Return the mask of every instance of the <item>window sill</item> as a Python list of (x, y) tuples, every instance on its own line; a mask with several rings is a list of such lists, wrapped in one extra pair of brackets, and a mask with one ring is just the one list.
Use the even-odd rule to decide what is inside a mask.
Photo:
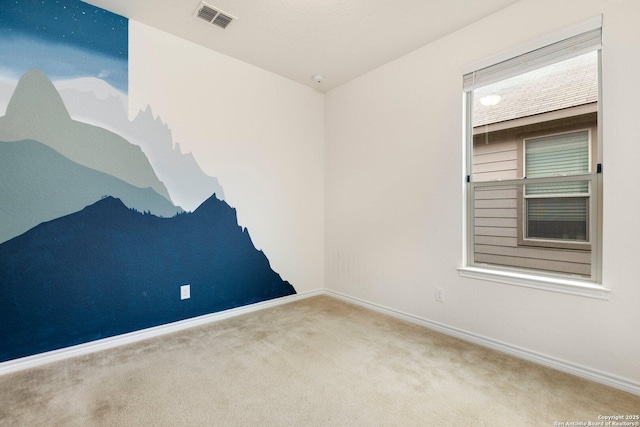
[(457, 269), (461, 277), (466, 277), (538, 289), (575, 295), (600, 299), (609, 300), (611, 290), (602, 286), (586, 281), (578, 279), (548, 277), (509, 271), (503, 271), (495, 269), (478, 267), (462, 267)]
[[(537, 248), (558, 249), (577, 250), (586, 252), (591, 250), (591, 243), (587, 242), (581, 242), (565, 241), (553, 240), (533, 239), (529, 238), (525, 239), (518, 237), (517, 245), (524, 247)], [(519, 234), (521, 231), (519, 229)]]

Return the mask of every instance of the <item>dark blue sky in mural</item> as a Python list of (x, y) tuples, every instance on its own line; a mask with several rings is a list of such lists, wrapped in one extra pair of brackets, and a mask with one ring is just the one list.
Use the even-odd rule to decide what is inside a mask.
[(52, 80), (77, 78), (90, 76), (100, 78), (126, 94), (128, 85), (128, 19), (77, 0), (0, 0), (0, 77), (16, 79), (30, 69), (36, 68), (42, 70)]

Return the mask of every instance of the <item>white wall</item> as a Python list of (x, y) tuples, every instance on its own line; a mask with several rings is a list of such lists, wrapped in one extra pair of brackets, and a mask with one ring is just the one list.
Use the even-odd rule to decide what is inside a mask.
[[(640, 87), (636, 84), (640, 60), (640, 2), (631, 0), (525, 0), (328, 92), (327, 96), (326, 157), (326, 288), (541, 354), (640, 384), (640, 283), (635, 243), (640, 241), (640, 198), (634, 184), (640, 162), (640, 145), (635, 132), (640, 114)], [(462, 265), (463, 184), (462, 103), (461, 78), (463, 67), (602, 14), (604, 18), (603, 31), (604, 226), (603, 271), (604, 284), (613, 290), (608, 301), (459, 277), (456, 268)], [(435, 287), (445, 288), (446, 303), (434, 302)]]
[(247, 227), (256, 247), (264, 251), (273, 269), (292, 284), (299, 293), (324, 287), (324, 95), (310, 88), (213, 51), (136, 22), (130, 20), (129, 35), (129, 96), (130, 118), (148, 105), (171, 129), (183, 152), (192, 152), (197, 162), (206, 173), (219, 179), (229, 204), (236, 208), (240, 225)]

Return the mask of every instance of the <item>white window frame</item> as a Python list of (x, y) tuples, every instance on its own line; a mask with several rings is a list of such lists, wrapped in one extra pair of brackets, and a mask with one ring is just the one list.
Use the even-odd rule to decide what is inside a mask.
[[(476, 187), (495, 185), (491, 182), (472, 182), (473, 148), (473, 132), (471, 116), (473, 107), (472, 94), (475, 87), (506, 79), (509, 75), (500, 76), (506, 67), (513, 76), (527, 71), (512, 71), (522, 66), (527, 67), (527, 63), (536, 62), (538, 67), (561, 61), (569, 57), (560, 52), (559, 56), (550, 46), (572, 38), (578, 39), (574, 56), (594, 50), (598, 50), (598, 88), (599, 92), (598, 117), (602, 118), (602, 85), (601, 70), (602, 50), (601, 41), (602, 16), (598, 17), (552, 36), (514, 51), (509, 55), (504, 55), (467, 68), (464, 81), (465, 90), (463, 98), (465, 107), (463, 116), (465, 129), (464, 145), (465, 161), (464, 188), (465, 221), (463, 227), (463, 265), (458, 269), (461, 276), (514, 285), (603, 299), (609, 299), (611, 290), (603, 286), (602, 281), (602, 132), (601, 119), (598, 120), (598, 141), (596, 153), (597, 168), (589, 173), (562, 178), (564, 180), (585, 180), (589, 181), (591, 204), (589, 230), (591, 249), (591, 276), (587, 278), (506, 267), (475, 264), (474, 259), (474, 231), (473, 195)], [(580, 36), (594, 33), (593, 29), (598, 31), (597, 47), (593, 47), (593, 40), (586, 42), (586, 48), (579, 44)], [(534, 182), (545, 182), (546, 178), (533, 178)], [(521, 185), (523, 180), (513, 180), (515, 184)], [(526, 61), (515, 61), (524, 57)], [(500, 184), (509, 184), (507, 180)]]

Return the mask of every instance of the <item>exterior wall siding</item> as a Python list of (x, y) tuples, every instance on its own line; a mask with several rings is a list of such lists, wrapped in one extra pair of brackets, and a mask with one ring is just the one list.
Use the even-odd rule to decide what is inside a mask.
[[(477, 188), (474, 195), (474, 251), (476, 264), (488, 264), (509, 267), (541, 270), (556, 273), (586, 276), (591, 275), (591, 252), (587, 250), (562, 249), (528, 246), (519, 244), (519, 223), (523, 216), (518, 211), (523, 205), (519, 200), (523, 192), (515, 185), (500, 185), (500, 180), (516, 179), (522, 176), (522, 141), (527, 129), (518, 129), (500, 135), (482, 134), (474, 136), (473, 181), (496, 181), (496, 186)], [(592, 127), (592, 134), (596, 135), (596, 128)], [(556, 131), (545, 131), (552, 134)]]

